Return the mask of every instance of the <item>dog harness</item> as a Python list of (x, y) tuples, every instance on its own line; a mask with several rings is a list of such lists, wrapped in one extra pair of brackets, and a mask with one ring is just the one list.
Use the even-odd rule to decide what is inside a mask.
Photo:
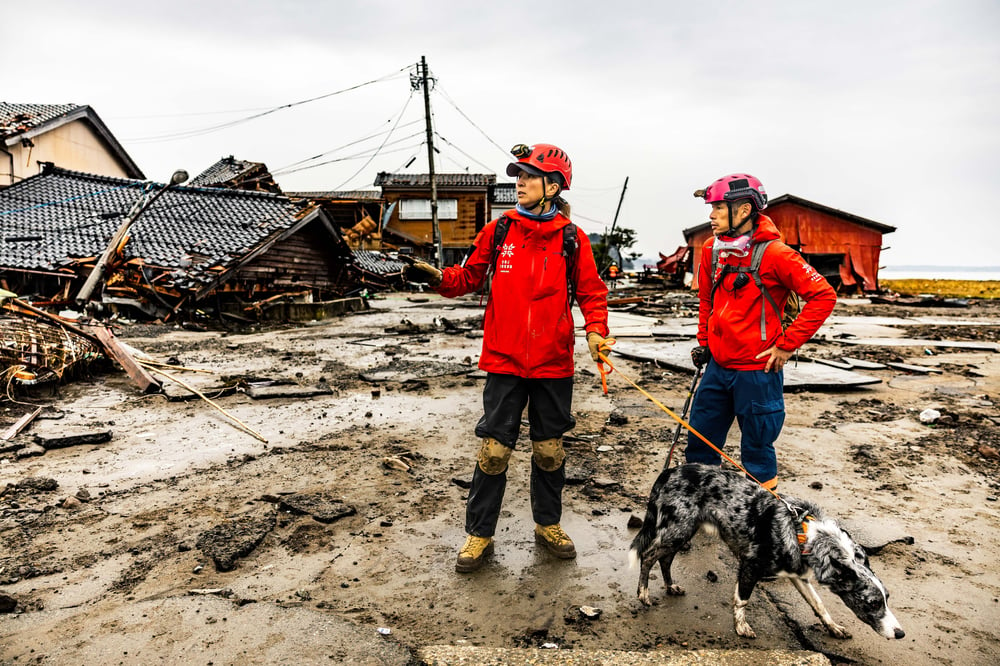
[(808, 538), (807, 531), (808, 528), (807, 523), (815, 520), (813, 516), (806, 514), (800, 525), (800, 527), (796, 534), (798, 542), (800, 546), (800, 553), (804, 556), (811, 555), (811, 550), (807, 550), (807, 542)]

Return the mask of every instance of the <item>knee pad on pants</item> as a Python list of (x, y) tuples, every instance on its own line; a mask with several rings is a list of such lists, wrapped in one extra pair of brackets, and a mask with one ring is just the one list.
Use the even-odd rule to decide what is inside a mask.
[(512, 455), (513, 449), (504, 445), (498, 441), (489, 437), (482, 438), (482, 444), (477, 458), (479, 467), (485, 474), (493, 476), (503, 473), (507, 468), (509, 459)]
[(554, 438), (538, 441), (533, 441), (533, 459), (538, 467), (542, 470), (550, 472), (558, 470), (562, 465), (565, 459), (565, 452), (563, 446), (562, 438)]

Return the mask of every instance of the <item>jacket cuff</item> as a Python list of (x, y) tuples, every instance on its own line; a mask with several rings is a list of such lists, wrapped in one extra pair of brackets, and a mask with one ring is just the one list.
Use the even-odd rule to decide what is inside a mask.
[(608, 337), (609, 333), (608, 327), (599, 323), (592, 323), (594, 324), (587, 325), (585, 329), (587, 335), (592, 332), (597, 333), (603, 337)]

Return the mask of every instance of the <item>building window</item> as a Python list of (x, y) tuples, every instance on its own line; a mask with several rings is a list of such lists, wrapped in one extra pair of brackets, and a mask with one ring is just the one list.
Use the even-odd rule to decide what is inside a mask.
[[(400, 199), (399, 220), (429, 220), (432, 218), (431, 213), (431, 203), (429, 199)], [(438, 220), (455, 220), (458, 218), (457, 211), (457, 199), (438, 199)]]

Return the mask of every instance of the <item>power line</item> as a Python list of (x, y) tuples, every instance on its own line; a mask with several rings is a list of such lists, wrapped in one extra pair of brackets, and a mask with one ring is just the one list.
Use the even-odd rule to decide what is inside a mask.
[(134, 143), (149, 143), (176, 140), (195, 137), (229, 128), (269, 115), (278, 111), (302, 105), (348, 92), (398, 76), (402, 72), (407, 70), (411, 65), (407, 66), (389, 74), (369, 81), (346, 88), (307, 99), (282, 105), (239, 119), (206, 127), (178, 132), (137, 138), (127, 140)]
[[(278, 175), (283, 173), (292, 168), (323, 157), (330, 154), (385, 134), (394, 131), (391, 127), (390, 129), (374, 133), (356, 140), (328, 150), (308, 158), (303, 159), (280, 167), (271, 171), (272, 175)], [(398, 126), (398, 129), (422, 122), (421, 118)], [(391, 123), (392, 119), (390, 118), (386, 123)]]
[(468, 122), (488, 140), (492, 144), (506, 156), (510, 152), (507, 150), (502, 148), (460, 109), (457, 105), (450, 97), (438, 81), (435, 90), (439, 91), (443, 98)]
[(423, 135), (422, 131), (403, 137), (392, 142), (384, 143), (377, 149), (373, 152), (365, 151), (342, 157), (332, 159), (321, 162), (283, 171), (280, 175), (287, 175), (307, 170), (334, 163), (366, 158), (366, 157), (373, 158), (381, 152), (383, 154), (390, 154), (404, 150), (408, 150), (419, 144), (413, 144), (397, 148), (393, 150), (383, 150), (384, 146), (389, 146)]
[(492, 168), (480, 162), (461, 149), (456, 145), (435, 131), (434, 133), (437, 137), (463, 155), (488, 171), (492, 171)]
[(403, 107), (397, 117), (396, 122), (381, 144), (366, 162), (353, 174), (343, 183), (332, 189), (337, 190), (344, 189), (347, 184), (357, 176), (360, 172), (364, 170), (379, 153), (386, 144), (386, 143), (396, 129), (414, 95), (414, 91), (411, 85), (411, 90)]

